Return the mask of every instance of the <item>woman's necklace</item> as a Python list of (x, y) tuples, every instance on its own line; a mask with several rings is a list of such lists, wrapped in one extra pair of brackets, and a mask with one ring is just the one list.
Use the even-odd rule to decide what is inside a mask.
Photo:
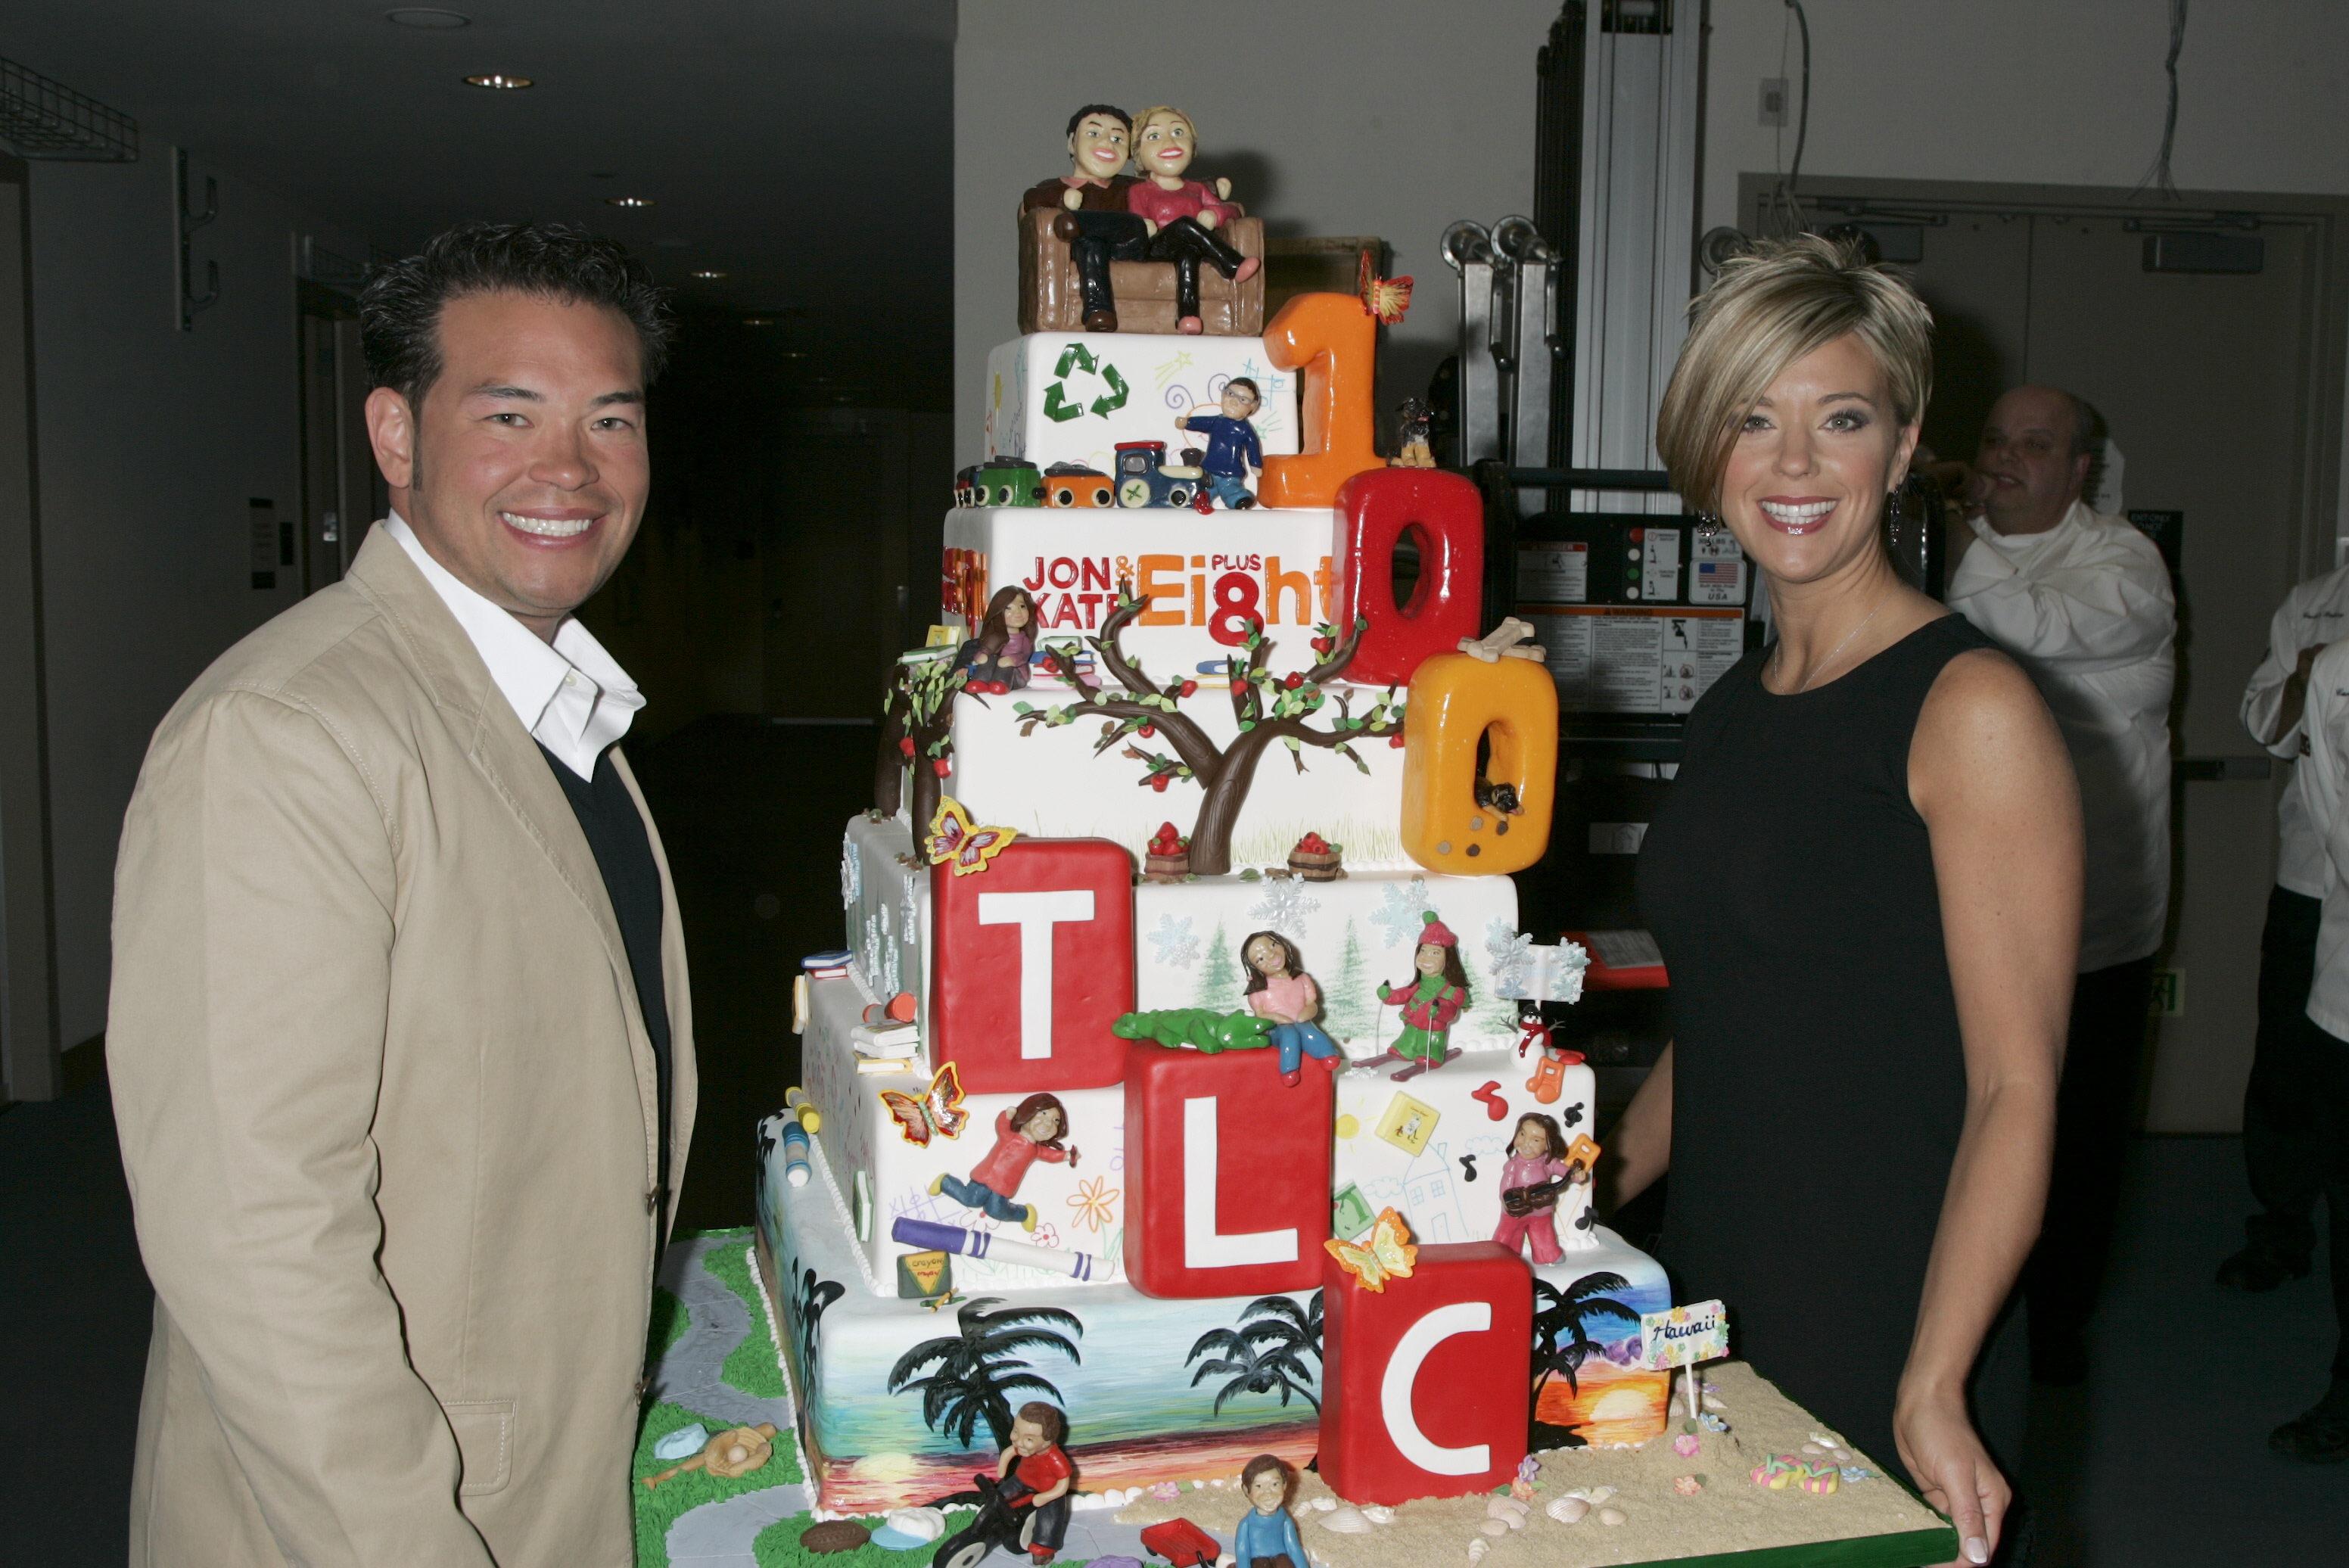
[[(1881, 609), (1886, 600), (1881, 597), (1875, 607), (1842, 638), (1826, 656), (1813, 666), (1809, 675), (1796, 689), (1798, 695), (1810, 689), (1820, 675), (1827, 669)], [(1782, 666), (1784, 642), (1780, 642), (1775, 657)]]

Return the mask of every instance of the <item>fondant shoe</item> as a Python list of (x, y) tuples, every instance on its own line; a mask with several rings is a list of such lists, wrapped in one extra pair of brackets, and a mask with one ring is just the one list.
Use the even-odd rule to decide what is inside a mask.
[(1261, 270), (1261, 260), (1257, 257), (1243, 257), (1232, 276), (1233, 283), (1245, 283)]
[(934, 1196), (942, 1195), (945, 1178), (944, 1174), (940, 1174), (933, 1179), (927, 1189), (930, 1195)]
[(1201, 316), (1193, 315), (1181, 317), (1177, 323), (1177, 330), (1180, 334), (1193, 335), (1201, 335), (1204, 331), (1204, 325)]
[(2285, 1283), (2306, 1276), (2312, 1269), (2308, 1254), (2292, 1256), (2255, 1241), (2223, 1261), (2217, 1270), (2216, 1282), (2221, 1288), (2250, 1294), (2259, 1294), (2275, 1289)]
[(2307, 1412), (2276, 1429), (2270, 1438), (2271, 1449), (2287, 1457), (2313, 1463), (2336, 1463), (2349, 1459), (2349, 1382), (2335, 1381), (2323, 1399)]
[(1092, 333), (1116, 333), (1119, 329), (1119, 321), (1116, 313), (1109, 308), (1086, 312), (1082, 319), (1083, 330)]
[(1039, 1221), (1039, 1210), (1034, 1204), (1025, 1206), (1025, 1212), (1021, 1222), (1023, 1231), (1032, 1233), (1037, 1229)]
[(1298, 1069), (1288, 1069), (1280, 1074), (1283, 1085), (1289, 1088), (1299, 1087), (1301, 1082), (1301, 1072)]

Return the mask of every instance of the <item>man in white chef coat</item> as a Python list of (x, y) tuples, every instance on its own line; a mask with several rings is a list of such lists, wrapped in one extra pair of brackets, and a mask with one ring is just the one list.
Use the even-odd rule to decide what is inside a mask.
[(1946, 601), (2030, 670), (2061, 727), (2077, 772), (2087, 841), (2083, 928), (2059, 1108), (2055, 1160), (2042, 1237), (2025, 1274), (2035, 1376), (2047, 1382), (2077, 1382), (2085, 1373), (2084, 1329), (2094, 1305), (2111, 1233), (2148, 1010), (2154, 955), (2163, 938), (2168, 909), (2171, 762), (2168, 722), (2174, 681), (2175, 596), (2158, 549), (2127, 520), (2096, 514), (2081, 500), (2098, 438), (2094, 414), (2079, 397), (2057, 388), (2024, 386), (2006, 392), (1991, 409), (1975, 459), (1973, 493), (1982, 511), (1960, 535)]
[(2312, 1210), (2323, 1190), (2329, 1160), (2309, 1088), (2334, 1048), (2307, 1018), (2323, 894), (2330, 876), (2323, 811), (2312, 805), (2313, 773), (2303, 718), (2312, 664), (2323, 647), (2349, 634), (2349, 565), (2296, 585), (2271, 621), (2270, 650), (2247, 685), (2240, 711), (2248, 734), (2292, 769), (2279, 799), (2277, 871), (2261, 938), (2257, 1031), (2243, 1112), (2243, 1149), (2247, 1172), (2260, 1212), (2247, 1220), (2247, 1244), (2220, 1263), (2217, 1278), (2221, 1287), (2261, 1293), (2309, 1274), (2314, 1238)]
[[(2309, 748), (2294, 778), (2323, 847), (2324, 881), (2312, 985), (2305, 1006), (2311, 1031), (2281, 1090), (2298, 1099), (2310, 1184), (2323, 1191), (2328, 1214), (2331, 1279), (2337, 1325), (2328, 1389), (2316, 1405), (2272, 1432), (2270, 1445), (2281, 1454), (2318, 1463), (2349, 1460), (2349, 641), (2333, 641), (2309, 663), (2301, 727)], [(2267, 1048), (2265, 1016), (2260, 1048)], [(2247, 1157), (2251, 1130), (2247, 1113)]]

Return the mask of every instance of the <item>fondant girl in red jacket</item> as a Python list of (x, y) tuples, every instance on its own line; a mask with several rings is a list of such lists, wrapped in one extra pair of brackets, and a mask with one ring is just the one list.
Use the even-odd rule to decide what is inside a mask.
[(995, 1145), (966, 1179), (942, 1173), (928, 1188), (933, 1195), (944, 1194), (969, 1208), (979, 1209), (999, 1221), (1019, 1221), (1025, 1231), (1033, 1233), (1039, 1222), (1036, 1207), (1012, 1201), (1031, 1165), (1036, 1161), (1078, 1163), (1080, 1150), (1061, 1141), (1067, 1127), (1067, 1114), (1061, 1102), (1051, 1093), (1037, 1093), (998, 1115)]
[(1414, 954), (1415, 980), (1406, 988), (1397, 988), (1381, 982), (1377, 994), (1381, 1003), (1402, 1009), (1402, 1027), (1394, 1045), (1378, 1060), (1404, 1060), (1410, 1064), (1392, 1077), (1397, 1081), (1404, 1081), (1460, 1054), (1447, 1047), (1449, 1027), (1470, 1003), (1466, 976), (1457, 951), (1457, 937), (1432, 910), (1423, 914), (1423, 925)]

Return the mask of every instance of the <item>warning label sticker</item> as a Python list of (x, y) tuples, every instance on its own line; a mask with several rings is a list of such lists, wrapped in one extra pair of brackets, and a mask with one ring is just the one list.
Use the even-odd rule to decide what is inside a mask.
[(1705, 605), (1743, 605), (1747, 602), (1746, 564), (1735, 538), (1723, 529), (1709, 538), (1700, 531), (1694, 539), (1692, 555), (1692, 567), (1688, 595), (1691, 603)]
[(1586, 542), (1564, 542), (1535, 548), (1521, 548), (1518, 552), (1518, 593), (1521, 598), (1545, 603), (1578, 604), (1588, 602), (1589, 545)]
[(1737, 609), (1521, 604), (1516, 613), (1537, 627), (1565, 710), (1595, 713), (1684, 713), (1743, 655), (1744, 614)]

